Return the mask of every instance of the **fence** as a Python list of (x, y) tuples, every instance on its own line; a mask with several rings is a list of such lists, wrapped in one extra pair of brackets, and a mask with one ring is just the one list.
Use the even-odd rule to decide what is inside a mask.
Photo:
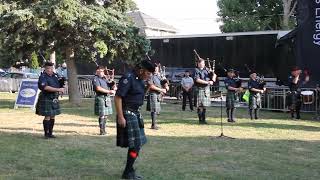
[[(268, 92), (262, 95), (262, 109), (269, 110), (288, 111), (287, 105), (287, 93), (289, 92), (289, 88), (284, 86), (284, 87), (275, 86), (273, 87), (267, 87)], [(302, 91), (313, 91), (313, 102), (309, 104), (302, 104), (302, 111), (307, 112), (315, 112), (319, 110), (320, 97), (319, 92), (314, 88), (303, 88)], [(17, 92), (21, 83), (21, 79), (14, 79), (8, 78), (10, 79), (0, 79), (0, 92)], [(92, 81), (88, 79), (79, 79), (78, 82), (81, 96), (87, 98), (91, 98), (95, 96), (92, 85)], [(182, 100), (182, 89), (180, 83), (170, 83), (170, 90), (167, 95), (177, 100)], [(221, 86), (211, 87), (211, 93), (212, 101), (220, 101), (220, 90), (223, 94), (227, 93), (225, 87), (220, 85)], [(242, 99), (243, 93), (238, 93), (237, 98), (239, 102), (242, 106), (246, 107), (247, 105)], [(68, 90), (66, 87), (65, 94), (68, 94)], [(213, 103), (213, 105), (220, 105), (217, 103)]]
[(0, 78), (0, 92), (17, 92), (20, 86), (22, 79), (5, 78)]

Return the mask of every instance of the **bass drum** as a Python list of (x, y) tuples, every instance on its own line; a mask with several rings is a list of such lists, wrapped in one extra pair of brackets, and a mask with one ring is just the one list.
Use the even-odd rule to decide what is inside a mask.
[(303, 91), (301, 92), (302, 100), (303, 104), (312, 104), (314, 101), (314, 92), (312, 91)]

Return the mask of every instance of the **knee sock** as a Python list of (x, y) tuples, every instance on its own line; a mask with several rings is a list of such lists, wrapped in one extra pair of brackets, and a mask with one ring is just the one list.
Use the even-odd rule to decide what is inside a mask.
[(55, 119), (50, 119), (49, 123), (50, 121), (49, 128), (49, 135), (51, 136), (53, 132), (53, 128), (55, 123)]
[(49, 120), (45, 120), (44, 118), (43, 123), (44, 135), (47, 136), (49, 135), (50, 121)]
[(127, 159), (126, 166), (124, 172), (124, 173), (128, 173), (134, 170), (133, 166), (135, 161), (137, 158), (139, 154), (139, 149), (133, 149), (129, 148), (128, 150)]
[(258, 114), (259, 110), (257, 109), (254, 110), (255, 118), (256, 119), (258, 119)]
[(155, 112), (151, 112), (152, 126), (155, 126), (156, 124), (156, 119), (157, 113)]

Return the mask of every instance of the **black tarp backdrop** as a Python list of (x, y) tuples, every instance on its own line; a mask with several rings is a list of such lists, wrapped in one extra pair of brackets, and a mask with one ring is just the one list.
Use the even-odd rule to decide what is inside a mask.
[(315, 83), (320, 84), (320, 0), (299, 0), (298, 2), (297, 17), (298, 27), (297, 27), (295, 44), (296, 56), (296, 62), (298, 66), (309, 69), (311, 74), (311, 79), (313, 84)]
[(258, 72), (266, 77), (277, 77), (282, 80), (286, 80), (289, 72), (288, 66), (294, 66), (294, 55), (293, 50), (290, 46), (286, 46), (278, 48), (275, 47), (278, 33), (276, 32), (253, 32), (252, 34), (249, 32), (244, 35), (233, 33), (226, 35), (215, 35), (204, 37), (193, 37), (171, 38), (168, 39), (164, 38), (151, 39), (151, 45), (155, 52), (155, 54), (151, 58), (160, 61), (162, 65), (169, 67), (175, 67), (190, 68), (195, 67), (195, 62), (193, 49), (196, 49), (202, 58), (216, 59), (216, 68), (219, 76), (225, 76), (222, 66), (226, 69), (233, 68), (240, 71), (240, 77), (248, 77), (248, 73), (245, 67), (245, 63), (252, 69), (254, 69)]

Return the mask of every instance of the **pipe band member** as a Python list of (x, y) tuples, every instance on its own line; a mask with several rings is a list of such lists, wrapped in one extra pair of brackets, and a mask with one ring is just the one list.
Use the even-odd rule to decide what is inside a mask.
[(301, 118), (300, 114), (301, 104), (302, 106), (301, 91), (301, 85), (309, 81), (309, 75), (306, 74), (303, 80), (301, 73), (303, 73), (302, 72), (299, 67), (296, 66), (291, 69), (291, 74), (288, 79), (289, 85), (288, 83), (289, 87), (290, 90), (288, 94), (288, 107), (290, 111), (292, 120), (295, 117), (294, 114), (296, 111), (296, 119), (300, 119)]
[(159, 72), (159, 66), (156, 66), (155, 64), (155, 70), (153, 74), (149, 80), (148, 79), (147, 84), (149, 91), (149, 93), (147, 99), (147, 105), (146, 110), (151, 112), (151, 116), (152, 122), (151, 129), (157, 130), (158, 128), (157, 124), (156, 123), (156, 115), (160, 113), (161, 109), (160, 98), (162, 92), (164, 94), (168, 91), (164, 88), (162, 88), (161, 82), (161, 78)]
[(144, 124), (143, 119), (140, 112), (140, 108), (143, 104), (145, 93), (145, 85), (144, 81), (148, 80), (152, 74), (155, 70), (155, 66), (149, 60), (144, 60), (137, 64), (135, 68), (122, 76), (119, 82), (115, 97), (115, 106), (117, 114), (117, 146), (121, 147), (128, 148), (127, 159), (126, 166), (122, 175), (122, 179), (141, 179), (141, 176), (137, 175), (133, 167), (135, 161), (139, 154), (140, 149), (147, 141), (144, 130)]
[(235, 122), (234, 113), (236, 96), (236, 92), (240, 91), (241, 89), (241, 87), (237, 87), (237, 82), (235, 78), (235, 71), (232, 69), (228, 69), (227, 73), (227, 77), (224, 82), (227, 90), (226, 101), (226, 105), (227, 121), (230, 122)]
[(214, 77), (211, 81), (210, 79), (209, 72), (207, 68), (205, 68), (205, 60), (201, 58), (198, 61), (198, 66), (195, 70), (195, 75), (194, 77), (195, 85), (197, 88), (197, 112), (199, 120), (199, 124), (207, 124), (206, 119), (206, 107), (210, 106), (211, 105), (210, 94), (210, 85), (214, 85), (213, 84), (216, 80)]
[[(249, 98), (249, 112), (251, 120), (254, 119), (252, 118), (256, 119), (260, 118), (258, 116), (259, 109), (261, 108), (261, 94), (265, 92), (266, 89), (261, 89), (260, 83), (257, 78), (257, 74), (255, 71), (251, 71), (250, 74), (250, 79), (248, 83), (248, 88), (250, 93)], [(254, 113), (254, 117), (253, 116), (253, 111)]]
[(46, 139), (51, 138), (56, 138), (53, 134), (53, 129), (55, 122), (55, 116), (61, 114), (61, 112), (58, 97), (59, 97), (59, 93), (63, 93), (64, 92), (64, 88), (60, 86), (58, 75), (54, 73), (53, 68), (54, 64), (50, 62), (46, 62), (44, 65), (44, 71), (39, 78), (38, 83), (38, 87), (41, 91), (39, 95), (38, 101), (36, 105), (36, 114), (41, 115), (39, 116), (44, 116), (43, 125), (44, 132), (44, 136)]
[(116, 94), (114, 89), (116, 85), (111, 85), (109, 81), (107, 79), (105, 74), (104, 73), (105, 67), (103, 66), (98, 66), (96, 70), (96, 74), (92, 82), (93, 84), (93, 89), (96, 93), (95, 99), (94, 110), (95, 115), (99, 116), (98, 120), (99, 124), (100, 131), (100, 135), (105, 135), (106, 133), (105, 126), (106, 128), (106, 121), (109, 115), (113, 113), (111, 97), (112, 94)]

